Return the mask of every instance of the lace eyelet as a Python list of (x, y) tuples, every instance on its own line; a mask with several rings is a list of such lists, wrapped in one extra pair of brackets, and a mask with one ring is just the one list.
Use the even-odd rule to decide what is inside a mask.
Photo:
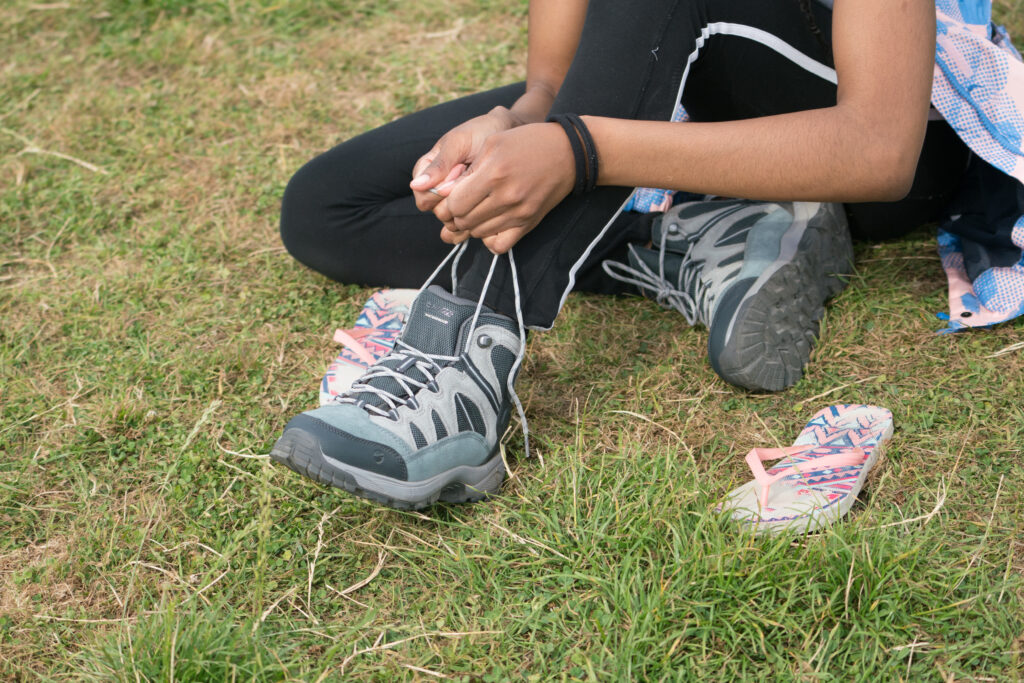
[(477, 339), (477, 343), (478, 347), (483, 348), (487, 348), (491, 346), (494, 340), (489, 336), (485, 334), (481, 334)]

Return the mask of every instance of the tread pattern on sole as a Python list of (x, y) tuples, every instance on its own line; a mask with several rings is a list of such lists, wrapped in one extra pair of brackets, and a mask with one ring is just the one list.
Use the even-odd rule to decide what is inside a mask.
[(824, 316), (824, 303), (845, 289), (847, 282), (841, 275), (848, 272), (853, 260), (852, 243), (844, 226), (841, 240), (826, 232), (822, 225), (810, 225), (802, 237), (794, 260), (780, 268), (759, 290), (743, 303), (743, 310), (737, 311), (735, 327), (729, 341), (716, 357), (709, 353), (715, 370), (725, 381), (752, 390), (779, 391), (795, 384), (801, 377), (818, 335), (820, 322)]
[(458, 482), (449, 483), (424, 500), (412, 502), (396, 498), (359, 486), (355, 478), (350, 474), (330, 465), (321, 454), (318, 442), (314, 436), (303, 431), (292, 429), (285, 432), (277, 441), (270, 453), (271, 458), (303, 476), (328, 486), (342, 489), (356, 496), (399, 510), (418, 510), (426, 508), (437, 502), (458, 503), (478, 502), (487, 498), (499, 489), (504, 478), (504, 467), (496, 468), (494, 473), (481, 483), (480, 489)]

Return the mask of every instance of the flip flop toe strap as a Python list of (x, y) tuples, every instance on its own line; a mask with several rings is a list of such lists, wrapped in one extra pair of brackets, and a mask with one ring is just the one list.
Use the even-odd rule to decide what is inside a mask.
[(365, 346), (359, 339), (368, 335), (372, 330), (365, 328), (355, 328), (350, 330), (337, 329), (334, 334), (333, 340), (348, 349), (367, 365), (373, 365), (377, 359)]
[(753, 474), (755, 479), (762, 487), (760, 504), (762, 508), (766, 508), (771, 485), (778, 481), (795, 473), (800, 474), (822, 470), (861, 464), (866, 458), (866, 452), (859, 448), (849, 449), (842, 453), (822, 456), (809, 461), (798, 462), (783, 468), (777, 473), (769, 475), (761, 462), (779, 459), (808, 452), (820, 447), (816, 444), (781, 448), (754, 448), (747, 455), (745, 459)]

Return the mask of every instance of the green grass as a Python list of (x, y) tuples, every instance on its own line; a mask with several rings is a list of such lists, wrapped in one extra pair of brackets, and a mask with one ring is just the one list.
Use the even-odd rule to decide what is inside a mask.
[[(946, 309), (944, 279), (927, 230), (895, 243), (859, 246), (857, 275), (831, 308), (808, 375), (789, 392), (767, 396), (745, 394), (718, 381), (705, 358), (706, 333), (645, 301), (572, 296), (555, 331), (533, 337), (521, 385), (539, 458), (525, 461), (514, 429), (507, 444), (512, 475), (497, 501), (412, 514), (382, 509), (317, 486), (256, 456), (266, 453), (289, 417), (313, 404), (318, 377), (333, 353), (328, 333), (351, 320), (368, 291), (330, 283), (287, 258), (275, 233), (282, 186), (302, 162), (341, 139), (411, 110), (522, 77), (525, 2), (201, 2), (125, 0), (47, 5), (15, 0), (0, 7), (0, 471), (0, 680), (435, 680), (693, 680), (1018, 680), (1024, 677), (1024, 463), (1024, 355), (991, 356), (1024, 338), (1021, 323), (955, 336), (936, 336), (934, 312)], [(710, 512), (723, 494), (748, 477), (741, 457), (753, 446), (789, 443), (809, 415), (826, 403), (882, 403), (895, 413), (898, 433), (848, 521), (826, 533), (796, 540), (752, 538)], [(996, 13), (1018, 35), (1024, 35), (1024, 5), (1002, 0)]]

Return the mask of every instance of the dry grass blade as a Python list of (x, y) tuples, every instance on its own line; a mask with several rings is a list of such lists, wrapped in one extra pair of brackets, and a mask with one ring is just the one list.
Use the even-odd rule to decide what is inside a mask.
[(48, 150), (33, 146), (24, 149), (19, 152), (17, 156), (30, 155), (38, 155), (51, 156), (71, 162), (80, 166), (92, 172), (104, 175), (108, 175), (108, 171), (91, 163), (70, 155), (60, 152)]
[(647, 422), (667, 432), (683, 445), (685, 445), (684, 440), (674, 431), (650, 418), (641, 414), (627, 410), (612, 410), (608, 413), (615, 414), (622, 414), (637, 418)]
[(343, 660), (338, 669), (343, 672), (349, 663), (358, 656), (374, 652), (384, 651), (392, 649), (402, 644), (425, 638), (460, 638), (478, 635), (498, 635), (504, 632), (500, 631), (468, 631), (464, 632), (436, 632), (419, 634), (388, 643), (380, 644), (380, 636), (376, 644), (370, 647), (355, 651)]
[(299, 588), (299, 586), (293, 586), (264, 610), (257, 622), (253, 624), (251, 631), (254, 634), (281, 602), (293, 595)]
[(823, 398), (848, 387), (866, 383), (880, 377), (880, 375), (873, 375), (863, 379), (841, 385), (828, 390), (811, 397), (802, 400), (795, 404), (795, 407), (802, 407), (803, 405), (817, 400)]
[[(307, 598), (306, 603), (307, 611), (312, 615), (312, 603), (311, 596), (316, 564), (320, 553), (323, 547), (324, 525), (341, 507), (337, 507), (332, 510), (323, 514), (317, 525), (317, 541), (312, 558), (308, 567)], [(314, 622), (318, 621), (314, 617)]]
[(919, 521), (926, 525), (933, 518), (940, 512), (946, 503), (947, 493), (947, 486), (944, 478), (940, 480), (936, 495), (936, 503), (933, 509), (926, 514), (908, 519), (882, 525), (873, 528), (879, 529), (897, 526), (905, 526)]
[(82, 381), (76, 375), (77, 388), (74, 394), (63, 402), (48, 409), (34, 414), (29, 417), (6, 426), (5, 429), (0, 430), (0, 436), (13, 430), (17, 427), (31, 422), (43, 416), (53, 412), (71, 407), (75, 407), (75, 401), (92, 393), (93, 389), (87, 391), (83, 389)]
[(194, 425), (193, 428), (186, 438), (180, 450), (180, 454), (185, 452), (199, 433), (203, 426), (208, 423), (213, 414), (223, 404), (219, 398), (211, 402)]
[(184, 579), (175, 572), (151, 563), (136, 560), (128, 563), (130, 565), (140, 566), (158, 572), (191, 591), (189, 598), (198, 597), (209, 607), (210, 601), (202, 593), (211, 586), (221, 580), (230, 570), (226, 571), (209, 584), (198, 591), (193, 591), (191, 585)]
[(154, 540), (154, 544), (158, 545), (163, 553), (170, 553), (185, 547), (191, 546), (195, 546), (207, 551), (223, 559), (223, 554), (203, 543), (196, 541), (184, 541), (170, 548), (165, 548)]
[(33, 614), (33, 618), (41, 620), (62, 622), (88, 624), (109, 624), (128, 623), (136, 621), (142, 616), (153, 613), (151, 612), (145, 612), (138, 615), (131, 615), (119, 618), (99, 618), (89, 619), (69, 618), (43, 614)]
[(428, 669), (421, 667), (416, 666), (409, 664), (404, 664), (403, 666), (408, 669), (416, 672), (425, 674), (434, 677), (442, 679), (446, 679), (450, 678), (450, 676)]
[(545, 544), (539, 541), (522, 536), (502, 526), (491, 520), (486, 520), (490, 525), (507, 535), (518, 543), (535, 547), (540, 548), (565, 560), (570, 561), (568, 557)]
[(215, 443), (215, 446), (224, 453), (237, 457), (245, 459), (250, 459), (265, 460), (270, 458), (270, 454), (247, 454), (230, 450), (225, 448), (220, 443)]
[(44, 149), (40, 147), (25, 136), (15, 131), (5, 127), (0, 127), (0, 132), (3, 132), (15, 138), (27, 146), (15, 155), (17, 156), (32, 155), (43, 155), (56, 157), (76, 164), (93, 172), (104, 175), (108, 175), (107, 171), (96, 165), (73, 156), (60, 152)]
[[(387, 551), (381, 549), (378, 554), (377, 563), (369, 575), (365, 578), (357, 582), (342, 590), (338, 590), (327, 584), (328, 588), (340, 596), (346, 596), (370, 584), (380, 573), (388, 557)], [(390, 543), (390, 535), (388, 541)]]
[(12, 115), (26, 108), (31, 102), (34, 99), (38, 96), (41, 90), (37, 88), (6, 112), (0, 115), (0, 121), (7, 117)]
[(996, 358), (1020, 350), (1024, 349), (1024, 340), (1010, 345), (1001, 349), (986, 357), (987, 358)]

